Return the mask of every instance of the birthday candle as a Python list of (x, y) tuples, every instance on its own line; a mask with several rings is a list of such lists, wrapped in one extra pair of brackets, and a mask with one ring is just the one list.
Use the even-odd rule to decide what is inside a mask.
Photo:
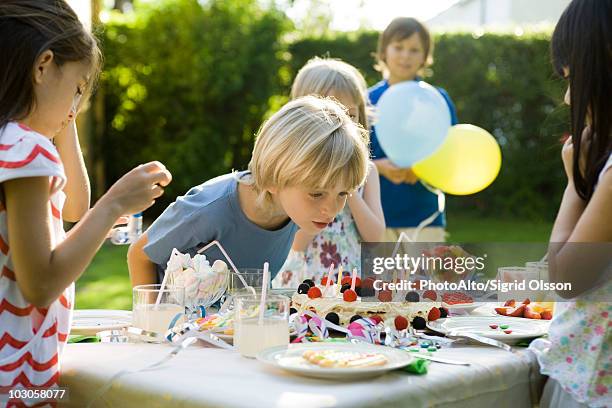
[(332, 279), (334, 267), (335, 265), (332, 263), (329, 269), (326, 284), (324, 291), (324, 292), (328, 297), (328, 292)]
[(336, 294), (340, 293), (341, 291), (341, 282), (343, 278), (343, 268), (342, 263), (339, 267), (337, 282), (336, 287), (337, 287), (337, 291)]
[(352, 275), (351, 290), (353, 290), (354, 292), (355, 288), (357, 275), (357, 269), (355, 268), (354, 267), (352, 271)]

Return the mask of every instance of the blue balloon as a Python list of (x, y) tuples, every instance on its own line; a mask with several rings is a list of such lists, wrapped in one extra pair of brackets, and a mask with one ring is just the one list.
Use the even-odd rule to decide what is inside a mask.
[(391, 86), (382, 96), (377, 103), (375, 128), (379, 143), (389, 159), (399, 167), (409, 167), (434, 153), (442, 144), (451, 125), (451, 119), (450, 112), (445, 100), (435, 88), (423, 81), (408, 81)]

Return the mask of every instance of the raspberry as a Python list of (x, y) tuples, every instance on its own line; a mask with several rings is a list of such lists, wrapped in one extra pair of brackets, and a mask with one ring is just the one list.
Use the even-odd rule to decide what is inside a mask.
[[(321, 285), (325, 286), (327, 285), (327, 281), (328, 279), (326, 276), (321, 279)], [(331, 279), (330, 285), (334, 285), (334, 281), (332, 280)]]
[(357, 295), (355, 291), (350, 289), (347, 289), (343, 294), (343, 300), (347, 302), (353, 302), (357, 300)]
[(422, 296), (425, 299), (429, 299), (433, 301), (436, 301), (437, 297), (437, 295), (435, 291), (431, 290), (428, 290), (424, 292)]
[(373, 285), (376, 279), (375, 277), (370, 276), (364, 280), (361, 286), (364, 288), (373, 288)]
[[(349, 276), (342, 278), (341, 283), (343, 285), (348, 284), (350, 287), (352, 284), (352, 277)], [(355, 287), (359, 287), (362, 285), (361, 280), (359, 277), (356, 277), (356, 280)]]
[(392, 292), (389, 290), (381, 290), (378, 295), (378, 299), (382, 302), (388, 302), (392, 301)]
[(309, 289), (307, 294), (310, 299), (313, 299), (322, 297), (322, 295), (321, 290), (317, 287), (313, 287)]
[(440, 318), (441, 317), (441, 313), (439, 309), (435, 307), (429, 311), (428, 317), (428, 321), (434, 321)]
[(378, 315), (374, 315), (369, 318), (374, 321), (375, 324), (378, 324), (382, 322), (384, 320)]
[(407, 328), (408, 328), (408, 321), (405, 317), (401, 316), (396, 316), (394, 320), (394, 324), (396, 329), (399, 330), (403, 330)]

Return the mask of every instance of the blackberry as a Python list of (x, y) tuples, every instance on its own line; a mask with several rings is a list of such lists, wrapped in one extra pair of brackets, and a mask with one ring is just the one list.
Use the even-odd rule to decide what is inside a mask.
[(346, 290), (351, 288), (351, 285), (347, 284), (343, 284), (345, 285), (342, 285), (341, 289), (341, 293), (344, 293)]
[(298, 312), (297, 311), (295, 308), (291, 307), (290, 310), (290, 315), (292, 315)]
[(307, 283), (303, 283), (299, 285), (297, 291), (298, 294), (307, 294), (309, 289), (311, 288)]
[(408, 302), (418, 302), (420, 301), (420, 297), (418, 293), (415, 291), (411, 291), (406, 294), (405, 299)]
[(419, 316), (415, 316), (417, 317), (414, 317), (412, 322), (411, 324), (413, 328), (418, 330), (422, 330), (426, 328), (426, 321), (423, 317)]
[(363, 317), (359, 315), (355, 315), (351, 317), (350, 322), (351, 323), (362, 318)]
[(362, 286), (360, 291), (359, 296), (364, 297), (372, 297), (375, 295), (375, 291), (373, 287)]
[(439, 308), (440, 312), (440, 317), (443, 318), (449, 317), (448, 316), (448, 312), (446, 308), (442, 307)]
[(301, 283), (306, 284), (310, 287), (314, 287), (315, 286), (315, 282), (311, 279), (306, 279)]
[(339, 318), (338, 314), (334, 312), (329, 312), (325, 317), (326, 320), (334, 324), (339, 325)]

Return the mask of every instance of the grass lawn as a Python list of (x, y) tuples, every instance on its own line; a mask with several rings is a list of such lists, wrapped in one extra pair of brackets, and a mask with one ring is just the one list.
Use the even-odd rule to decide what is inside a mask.
[[(94, 309), (98, 308), (131, 310), (132, 299), (126, 260), (127, 246), (116, 246), (109, 244), (105, 244), (96, 256), (92, 263), (77, 283), (76, 308), (81, 309)], [(546, 242), (553, 224), (528, 222), (523, 220), (482, 218), (467, 216), (457, 216), (451, 214), (447, 216), (449, 240), (453, 242)]]

